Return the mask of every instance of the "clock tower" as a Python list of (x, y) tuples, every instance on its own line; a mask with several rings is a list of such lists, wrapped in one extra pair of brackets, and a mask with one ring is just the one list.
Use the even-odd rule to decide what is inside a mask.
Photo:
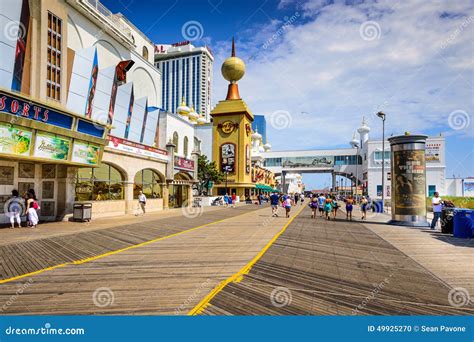
[(231, 56), (225, 60), (221, 68), (222, 76), (229, 81), (227, 96), (225, 100), (219, 102), (214, 109), (210, 113), (213, 119), (213, 159), (216, 163), (220, 171), (226, 173), (226, 182), (214, 185), (214, 194), (223, 196), (226, 192), (230, 195), (234, 193), (243, 200), (250, 195), (251, 189), (255, 189), (255, 184), (252, 183), (251, 172), (251, 124), (254, 119), (252, 114), (244, 101), (240, 98), (237, 81), (241, 79), (245, 72), (245, 63), (235, 55), (235, 45), (233, 38), (232, 43), (232, 52)]

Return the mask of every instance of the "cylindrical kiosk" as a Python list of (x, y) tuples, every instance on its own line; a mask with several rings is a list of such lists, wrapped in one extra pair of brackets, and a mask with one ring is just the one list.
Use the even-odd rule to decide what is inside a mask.
[(426, 216), (426, 176), (425, 145), (427, 136), (423, 135), (412, 135), (408, 134), (392, 137), (388, 139), (391, 146), (391, 181), (392, 195), (391, 199), (392, 219), (389, 223), (396, 225), (423, 227), (429, 226)]

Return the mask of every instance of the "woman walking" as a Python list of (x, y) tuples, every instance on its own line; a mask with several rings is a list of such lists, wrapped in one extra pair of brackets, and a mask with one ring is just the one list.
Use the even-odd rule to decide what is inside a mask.
[(310, 203), (309, 205), (312, 211), (311, 218), (314, 219), (315, 219), (317, 215), (318, 205), (318, 200), (316, 196), (313, 196), (310, 201)]
[(360, 219), (364, 220), (366, 219), (366, 215), (368, 207), (368, 201), (366, 197), (364, 196), (362, 196), (361, 204), (362, 218)]
[(325, 216), (327, 220), (330, 220), (330, 213), (332, 210), (332, 201), (330, 197), (328, 196), (325, 202), (324, 206), (324, 210)]
[(336, 220), (337, 212), (339, 205), (335, 196), (334, 194), (332, 197), (332, 203), (331, 201), (333, 212), (333, 219)]
[(35, 208), (34, 202), (31, 202), (29, 207), (27, 213), (28, 226), (31, 228), (36, 228), (38, 224), (39, 219), (38, 218), (38, 214)]
[(354, 201), (351, 195), (350, 194), (346, 200), (346, 220), (348, 220), (352, 221), (352, 215), (353, 205)]
[(21, 215), (23, 211), (22, 208), (22, 200), (20, 196), (19, 198), (19, 192), (15, 189), (11, 192), (12, 196), (8, 202), (8, 213), (7, 213), (10, 218), (11, 228), (15, 228), (15, 221), (18, 225), (18, 228), (21, 228), (21, 219), (20, 215)]
[(283, 207), (285, 208), (286, 214), (286, 218), (288, 218), (290, 217), (290, 213), (292, 204), (292, 199), (288, 196), (283, 202)]

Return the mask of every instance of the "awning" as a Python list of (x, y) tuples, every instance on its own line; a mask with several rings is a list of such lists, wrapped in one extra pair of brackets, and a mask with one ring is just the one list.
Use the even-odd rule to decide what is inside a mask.
[(270, 192), (276, 191), (271, 187), (271, 186), (263, 184), (256, 184), (256, 189), (259, 190)]

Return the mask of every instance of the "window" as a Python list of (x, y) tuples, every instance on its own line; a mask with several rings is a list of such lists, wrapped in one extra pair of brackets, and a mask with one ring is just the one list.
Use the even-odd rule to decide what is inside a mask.
[(178, 152), (179, 142), (179, 137), (177, 132), (174, 132), (173, 135), (173, 141), (172, 141), (175, 146), (175, 154), (179, 153)]
[(148, 55), (149, 57), (148, 50), (146, 47), (147, 46), (143, 46), (142, 53), (143, 59), (144, 57), (147, 61), (148, 59)]
[(197, 151), (201, 151), (201, 142), (198, 138), (194, 137), (194, 149)]
[[(382, 160), (382, 151), (375, 151), (374, 154), (374, 160)], [(390, 160), (390, 151), (385, 151), (384, 156), (385, 161)]]
[(48, 12), (47, 51), (47, 81), (46, 94), (48, 98), (54, 99), (60, 101), (61, 99), (61, 67), (62, 45), (62, 21), (50, 12)]
[(122, 200), (124, 197), (124, 186), (123, 177), (120, 171), (112, 166), (104, 163), (98, 168), (79, 168), (76, 179), (76, 187), (75, 200), (79, 201), (96, 200), (94, 201), (109, 200)]
[(376, 192), (378, 197), (381, 197), (382, 195), (382, 185), (377, 185), (376, 188)]
[(428, 195), (429, 197), (433, 197), (435, 192), (436, 192), (436, 185), (428, 185)]
[(147, 198), (161, 198), (162, 196), (161, 178), (158, 173), (152, 170), (148, 169), (144, 169), (140, 171), (135, 175), (134, 184), (134, 198), (138, 198), (139, 192), (142, 191)]
[(187, 158), (188, 154), (188, 138), (186, 137), (184, 137), (183, 150), (184, 157)]

